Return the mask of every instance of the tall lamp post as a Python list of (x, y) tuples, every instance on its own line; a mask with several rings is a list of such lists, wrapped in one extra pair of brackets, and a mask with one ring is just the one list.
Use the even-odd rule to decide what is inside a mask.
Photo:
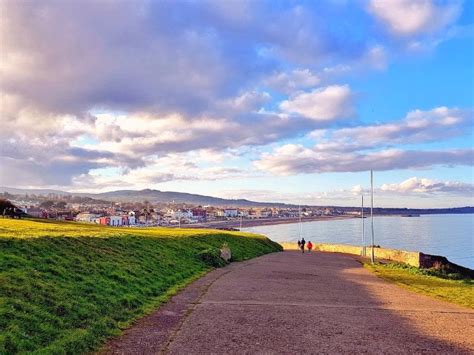
[(371, 245), (372, 243), (371, 250), (371, 263), (374, 263), (375, 261), (374, 248), (375, 244), (374, 237), (374, 225), (373, 214), (374, 194), (373, 175), (373, 170), (370, 171), (371, 183)]
[(362, 228), (362, 256), (365, 257), (366, 255), (365, 236), (365, 231), (364, 212), (364, 196), (362, 191), (361, 200), (361, 210)]

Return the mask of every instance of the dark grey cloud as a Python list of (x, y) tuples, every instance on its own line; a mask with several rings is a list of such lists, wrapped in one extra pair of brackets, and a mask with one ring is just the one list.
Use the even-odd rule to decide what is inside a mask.
[(103, 164), (86, 161), (76, 160), (72, 161), (62, 160), (49, 160), (45, 162), (38, 160), (21, 160), (0, 156), (0, 163), (1, 167), (0, 176), (0, 183), (4, 186), (42, 186), (49, 185), (66, 186), (71, 184), (73, 175), (75, 176), (86, 173), (91, 169), (103, 167)]
[[(2, 6), (2, 13), (9, 14), (2, 19), (2, 59), (14, 69), (3, 73), (2, 88), (8, 93), (21, 96), (26, 102), (45, 109), (68, 113), (88, 110), (99, 107), (115, 110), (139, 111), (146, 110), (194, 113), (210, 110), (217, 100), (234, 96), (244, 89), (254, 86), (261, 79), (288, 63), (296, 64), (300, 62), (313, 67), (330, 59), (338, 60), (362, 56), (370, 44), (329, 29), (320, 6), (293, 5), (274, 7), (272, 2), (238, 1), (215, 2), (180, 1), (179, 5), (171, 1), (124, 1), (120, 2), (94, 1), (47, 1), (35, 2), (6, 0)], [(22, 67), (21, 76), (16, 69)]]
[(0, 159), (0, 182), (4, 186), (35, 185), (33, 186), (49, 185), (66, 186), (71, 184), (75, 176), (86, 174), (92, 169), (126, 166), (130, 168), (138, 168), (144, 166), (144, 161), (136, 156), (77, 147), (70, 147), (67, 140), (48, 140), (45, 136), (45, 140), (30, 140), (26, 138), (14, 140), (6, 140), (2, 143)]

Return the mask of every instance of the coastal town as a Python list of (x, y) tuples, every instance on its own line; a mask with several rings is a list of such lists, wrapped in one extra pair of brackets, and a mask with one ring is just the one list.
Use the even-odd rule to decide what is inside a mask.
[[(102, 199), (63, 193), (10, 193), (5, 191), (0, 193), (0, 201), (7, 201), (11, 205), (10, 210), (14, 208), (17, 214), (34, 218), (96, 224), (119, 227), (155, 227), (159, 226), (170, 227), (234, 229), (263, 225), (280, 224), (321, 220), (356, 218), (362, 218), (362, 210), (360, 206), (333, 206), (293, 205), (278, 203), (262, 203), (252, 202), (252, 205), (242, 205), (230, 200), (223, 200), (218, 203), (199, 203), (191, 199), (184, 201), (167, 201), (156, 199), (128, 199), (124, 197), (117, 200)], [(424, 214), (431, 214), (474, 213), (474, 207), (467, 207), (436, 209), (419, 209), (374, 207), (373, 211), (374, 215), (417, 217)], [(364, 217), (370, 213), (370, 207), (364, 206)], [(7, 209), (0, 209), (3, 213), (8, 214)]]
[(91, 355), (286, 354), (474, 354), (474, 0), (183, 0), (0, 0), (0, 355), (43, 354)]
[(349, 217), (360, 216), (360, 211), (349, 211), (332, 207), (289, 206), (285, 207), (247, 207), (203, 205), (195, 205), (187, 203), (152, 203), (148, 201), (138, 202), (118, 202), (97, 200), (91, 198), (57, 194), (37, 195), (33, 194), (15, 195), (3, 193), (0, 198), (7, 199), (22, 212), (30, 217), (47, 219), (73, 221), (120, 227), (153, 226), (179, 226), (184, 225), (188, 227), (211, 226), (217, 227), (242, 226), (254, 225), (257, 220), (259, 225), (269, 221), (275, 223), (303, 219), (312, 219), (326, 217), (338, 217), (345, 216)]

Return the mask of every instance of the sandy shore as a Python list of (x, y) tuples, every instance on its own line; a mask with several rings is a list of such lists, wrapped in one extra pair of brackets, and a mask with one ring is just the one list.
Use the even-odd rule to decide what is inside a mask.
[[(245, 228), (258, 226), (273, 225), (295, 223), (299, 223), (299, 218), (263, 218), (261, 219), (242, 219), (242, 228)], [(204, 223), (188, 225), (185, 225), (186, 228), (214, 228), (218, 229), (225, 228), (240, 228), (240, 220), (227, 220), (225, 221), (216, 221)], [(343, 216), (328, 216), (306, 217), (302, 219), (302, 222), (324, 221), (361, 218), (357, 216), (351, 216), (345, 215)]]

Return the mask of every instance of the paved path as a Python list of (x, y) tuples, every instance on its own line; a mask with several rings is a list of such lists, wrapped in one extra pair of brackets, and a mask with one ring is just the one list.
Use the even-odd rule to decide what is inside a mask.
[(138, 322), (123, 335), (108, 344), (103, 353), (126, 354), (260, 354), (339, 353), (434, 353), (447, 354), (474, 353), (474, 311), (416, 294), (380, 279), (365, 269), (352, 257), (347, 255), (322, 253), (304, 254), (289, 251), (269, 255), (213, 271), (188, 287), (158, 311)]

